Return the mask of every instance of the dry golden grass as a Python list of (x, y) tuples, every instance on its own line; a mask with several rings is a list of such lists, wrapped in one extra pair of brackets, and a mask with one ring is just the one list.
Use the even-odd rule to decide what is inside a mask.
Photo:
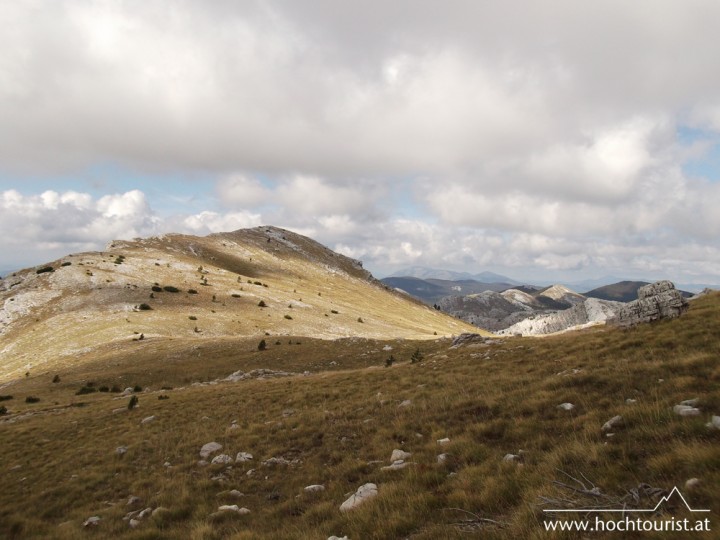
[[(12, 411), (0, 423), (3, 486), (0, 492), (0, 538), (78, 538), (313, 539), (347, 535), (350, 539), (525, 538), (575, 538), (569, 534), (546, 535), (540, 497), (574, 497), (552, 482), (568, 480), (558, 471), (587, 476), (606, 494), (619, 497), (642, 482), (668, 490), (696, 476), (702, 484), (683, 493), (693, 507), (710, 508), (713, 527), (720, 504), (720, 433), (704, 426), (712, 414), (720, 414), (720, 294), (697, 300), (682, 318), (626, 330), (604, 328), (542, 339), (514, 338), (495, 343), (451, 349), (449, 339), (432, 341), (351, 339), (335, 341), (265, 335), (269, 350), (257, 351), (258, 338), (223, 338), (212, 341), (167, 340), (155, 345), (136, 341), (132, 354), (109, 347), (72, 368), (31, 375), (0, 391), (15, 397), (2, 403)], [(200, 446), (217, 440), (229, 454), (248, 451), (256, 458), (245, 464), (198, 466)], [(130, 399), (110, 393), (74, 394), (89, 381), (97, 386), (143, 386), (137, 410), (113, 413)], [(310, 374), (273, 379), (191, 385), (258, 368)], [(338, 511), (347, 494), (368, 481), (379, 485), (379, 496), (347, 515)], [(130, 528), (124, 517), (131, 494), (143, 498), (139, 508), (166, 506), (167, 511)], [(411, 452), (413, 465), (398, 471), (382, 471), (395, 447)], [(672, 412), (673, 405), (689, 398), (700, 398), (701, 417), (681, 418)], [(252, 510), (248, 516), (212, 516), (220, 504), (237, 504)], [(616, 413), (624, 416), (625, 426), (609, 439), (599, 428)], [(271, 456), (299, 461), (293, 465), (262, 466)], [(524, 451), (522, 464), (502, 462), (504, 454)], [(82, 529), (82, 521), (93, 515), (103, 518), (96, 529)], [(302, 489), (309, 484), (324, 484), (324, 492), (309, 494)], [(419, 364), (409, 360), (418, 347), (425, 357)], [(576, 404), (571, 412), (556, 408), (563, 401)], [(227, 493), (234, 488), (245, 494), (235, 501)], [(390, 353), (397, 361), (391, 368), (383, 367)], [(128, 446), (124, 457), (114, 454), (117, 446)], [(140, 420), (152, 414), (157, 420), (144, 426)], [(37, 404), (24, 403), (27, 395), (41, 398)], [(444, 465), (435, 460), (439, 453), (449, 454)], [(441, 447), (436, 441), (447, 436), (450, 443)], [(669, 538), (659, 533), (641, 538)], [(226, 482), (211, 480), (222, 473)]]

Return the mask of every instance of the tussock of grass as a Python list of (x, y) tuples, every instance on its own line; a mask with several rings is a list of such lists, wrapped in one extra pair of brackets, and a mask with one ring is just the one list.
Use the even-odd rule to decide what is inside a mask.
[[(0, 447), (4, 484), (0, 496), (0, 536), (22, 538), (124, 537), (129, 538), (326, 538), (332, 534), (354, 538), (545, 538), (540, 497), (573, 498), (553, 480), (567, 480), (560, 471), (588, 477), (603, 493), (619, 497), (642, 482), (668, 490), (694, 476), (702, 480), (697, 488), (683, 492), (691, 506), (720, 509), (720, 433), (704, 427), (711, 414), (720, 414), (717, 359), (720, 355), (720, 294), (695, 301), (683, 318), (628, 330), (598, 329), (542, 339), (509, 339), (491, 345), (451, 349), (449, 339), (421, 343), (422, 362), (411, 362), (418, 342), (358, 340), (321, 341), (302, 337), (303, 346), (276, 345), (273, 337), (261, 353), (257, 340), (226, 339), (200, 344), (178, 340), (126, 359), (107, 350), (90, 363), (64, 371), (56, 384), (45, 373), (24, 378), (11, 386), (14, 396), (40, 396), (40, 404), (25, 404), (21, 398), (6, 402), (11, 412), (0, 421)], [(78, 408), (77, 389), (90, 380), (105, 386), (143, 386), (137, 409), (116, 413), (112, 410), (126, 406), (128, 398), (100, 392), (82, 396), (85, 407)], [(227, 466), (198, 466), (200, 446), (212, 440), (221, 443), (225, 453), (251, 452), (254, 460)], [(142, 507), (164, 506), (169, 510), (131, 530), (123, 519), (129, 495), (142, 497)], [(190, 383), (218, 380), (238, 370), (246, 372), (261, 368), (297, 373), (289, 377), (199, 386)], [(379, 496), (350, 513), (339, 513), (339, 504), (366, 481), (379, 485)], [(382, 471), (395, 447), (412, 453), (412, 465), (398, 471)], [(672, 412), (673, 404), (699, 397), (700, 417), (681, 418)], [(210, 517), (222, 503), (250, 508), (251, 515)], [(609, 438), (599, 429), (610, 417), (621, 414), (626, 423)], [(82, 530), (81, 523), (92, 514), (103, 518), (96, 531)], [(291, 465), (262, 466), (271, 456), (298, 462)], [(322, 483), (326, 490), (308, 495), (303, 487)], [(520, 464), (502, 461), (507, 453), (523, 455)], [(162, 387), (175, 389), (161, 391), (172, 399), (158, 400), (154, 392)], [(239, 489), (245, 497), (227, 500), (230, 489)], [(390, 352), (396, 361), (390, 370), (382, 367)], [(570, 412), (556, 408), (565, 401), (576, 405)], [(157, 420), (144, 426), (139, 421), (152, 414)], [(117, 455), (116, 447), (127, 446), (127, 454)], [(436, 463), (439, 453), (448, 455), (444, 463)], [(223, 473), (223, 484), (211, 479)]]

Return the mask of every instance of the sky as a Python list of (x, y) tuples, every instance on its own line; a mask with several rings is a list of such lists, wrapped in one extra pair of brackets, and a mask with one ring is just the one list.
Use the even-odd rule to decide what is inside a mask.
[(357, 258), (378, 277), (415, 265), (469, 272), (493, 271), (528, 281), (571, 281), (610, 275), (624, 278), (669, 279), (684, 283), (720, 283), (720, 32), (720, 3), (715, 0), (545, 1), (410, 0), (347, 2), (332, 0), (203, 1), (199, 0), (0, 0), (0, 272), (40, 264), (73, 252), (102, 249), (109, 241), (175, 232), (201, 235), (271, 224), (305, 234), (346, 255)]

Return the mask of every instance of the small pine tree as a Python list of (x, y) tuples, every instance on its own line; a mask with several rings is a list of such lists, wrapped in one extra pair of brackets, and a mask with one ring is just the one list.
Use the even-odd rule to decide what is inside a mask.
[(420, 348), (417, 348), (411, 357), (411, 363), (415, 363), (420, 362), (423, 360), (423, 356), (419, 349)]
[(263, 351), (266, 350), (267, 346), (266, 342), (263, 338), (258, 345), (258, 349), (259, 351)]
[(392, 354), (390, 357), (386, 359), (385, 363), (385, 367), (391, 367), (393, 364), (395, 360)]
[(266, 303), (262, 300), (260, 300), (258, 304), (258, 306), (262, 308), (267, 307)]
[(128, 405), (128, 410), (130, 410), (134, 409), (137, 405), (139, 400), (138, 399), (136, 395), (132, 395), (130, 399)]

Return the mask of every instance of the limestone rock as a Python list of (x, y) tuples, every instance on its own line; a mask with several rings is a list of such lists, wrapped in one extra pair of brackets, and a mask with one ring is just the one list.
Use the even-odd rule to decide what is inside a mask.
[(720, 430), (720, 416), (714, 415), (713, 414), (711, 421), (706, 424), (707, 427), (711, 429), (716, 429)]
[(395, 461), (391, 464), (392, 465), (382, 467), (381, 470), (398, 470), (403, 469), (410, 465), (415, 464), (410, 462), (405, 462), (404, 460), (400, 459)]
[(204, 459), (208, 457), (212, 454), (222, 449), (222, 445), (216, 442), (210, 442), (203, 445), (200, 451), (200, 456)]
[(378, 493), (378, 489), (376, 485), (372, 483), (366, 483), (358, 488), (356, 492), (345, 501), (344, 501), (340, 507), (340, 511), (345, 512), (349, 511), (353, 509), (376, 496)]
[(153, 415), (143, 419), (141, 422), (141, 424), (147, 424), (155, 421), (156, 419), (157, 418)]
[(230, 456), (226, 454), (219, 454), (212, 459), (211, 464), (216, 464), (214, 465), (220, 464), (225, 465), (233, 462), (233, 458)]
[(677, 318), (688, 309), (688, 302), (668, 279), (641, 287), (638, 291), (638, 300), (626, 304), (618, 310), (610, 322), (619, 326), (625, 327), (667, 318)]
[(303, 491), (307, 493), (314, 493), (324, 491), (325, 489), (324, 485), (320, 485), (316, 484), (317, 485), (310, 485), (305, 487)]
[(673, 407), (673, 410), (677, 415), (685, 417), (694, 416), (699, 416), (701, 411), (697, 408), (688, 405), (684, 405), (680, 404)]
[(236, 460), (236, 463), (249, 461), (253, 459), (253, 455), (247, 452), (239, 452), (236, 457), (235, 462)]
[(455, 348), (471, 344), (478, 344), (485, 343), (487, 339), (479, 334), (473, 333), (462, 333), (454, 338), (451, 345), (451, 348)]
[(98, 516), (94, 516), (87, 518), (83, 523), (83, 527), (94, 527), (98, 525), (101, 520), (102, 519)]
[(603, 432), (606, 432), (616, 428), (624, 426), (624, 421), (622, 416), (617, 415), (605, 423), (601, 428)]
[(394, 462), (398, 460), (405, 460), (412, 456), (412, 454), (408, 452), (404, 451), (400, 449), (394, 449), (391, 455), (390, 462)]
[(557, 406), (558, 409), (561, 409), (567, 411), (573, 410), (575, 407), (572, 403), (566, 402)]

